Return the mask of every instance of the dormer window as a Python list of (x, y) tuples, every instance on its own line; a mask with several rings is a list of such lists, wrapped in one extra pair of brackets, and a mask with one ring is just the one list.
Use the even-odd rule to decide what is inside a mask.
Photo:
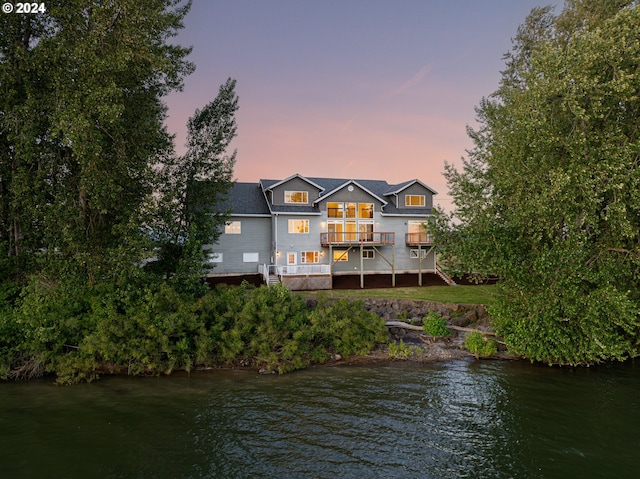
[(308, 204), (308, 191), (285, 191), (285, 203), (290, 204)]
[(420, 207), (424, 207), (425, 205), (425, 195), (405, 195), (405, 206)]

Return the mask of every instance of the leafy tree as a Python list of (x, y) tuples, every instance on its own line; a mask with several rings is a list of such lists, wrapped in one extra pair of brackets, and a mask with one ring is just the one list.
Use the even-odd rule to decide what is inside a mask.
[(39, 253), (46, 252), (85, 265), (86, 274), (93, 279), (103, 274), (111, 248), (119, 248), (137, 233), (141, 207), (153, 188), (153, 164), (172, 150), (172, 140), (163, 125), (166, 110), (161, 98), (170, 91), (181, 87), (182, 78), (194, 68), (184, 58), (190, 50), (167, 42), (180, 27), (189, 7), (176, 0), (164, 0), (103, 2), (98, 0), (53, 0), (46, 3), (48, 13), (36, 15), (1, 15), (0, 20), (0, 131), (0, 244), (14, 260), (14, 275), (29, 272), (28, 263)]
[(437, 238), (451, 267), (461, 272), (498, 273), (504, 295), (492, 312), (496, 327), (513, 351), (533, 360), (556, 364), (590, 364), (613, 358), (621, 360), (638, 354), (640, 322), (640, 98), (640, 8), (635, 1), (571, 0), (557, 17), (550, 8), (534, 9), (519, 30), (511, 52), (506, 55), (506, 66), (499, 89), (491, 97), (482, 100), (477, 109), (480, 128), (468, 131), (475, 145), (461, 171), (448, 164), (444, 170), (457, 208), (451, 216), (439, 211), (435, 222)]
[(198, 279), (203, 269), (202, 245), (213, 243), (219, 235), (222, 226), (228, 217), (227, 213), (218, 211), (217, 207), (233, 185), (232, 178), (236, 152), (228, 154), (228, 150), (237, 130), (235, 114), (238, 108), (238, 98), (235, 92), (236, 80), (228, 79), (220, 88), (217, 97), (201, 110), (197, 110), (188, 122), (187, 152), (182, 156), (168, 158), (162, 167), (158, 210), (159, 214), (151, 226), (160, 243), (160, 260), (157, 266), (166, 277), (177, 276), (182, 281), (189, 277)]

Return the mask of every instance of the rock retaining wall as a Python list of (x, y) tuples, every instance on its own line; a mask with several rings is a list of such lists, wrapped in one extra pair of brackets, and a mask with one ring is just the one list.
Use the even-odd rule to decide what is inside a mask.
[(448, 323), (457, 326), (466, 326), (470, 324), (487, 325), (490, 319), (488, 314), (484, 305), (478, 304), (467, 304), (441, 303), (429, 301), (423, 301), (399, 299), (391, 299), (369, 298), (363, 300), (366, 309), (375, 313), (386, 320), (400, 320), (414, 324), (422, 324), (422, 318), (426, 316), (430, 311), (434, 311), (440, 316), (444, 317)]

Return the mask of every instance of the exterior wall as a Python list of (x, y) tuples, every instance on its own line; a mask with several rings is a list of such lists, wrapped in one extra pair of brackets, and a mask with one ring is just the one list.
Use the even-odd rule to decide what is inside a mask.
[[(275, 234), (274, 233), (275, 260), (274, 264), (279, 265), (287, 265), (287, 253), (296, 253), (296, 265), (302, 264), (300, 254), (304, 251), (315, 251), (324, 252), (325, 254), (320, 256), (318, 264), (329, 264), (327, 250), (321, 247), (320, 238), (320, 233), (324, 231), (322, 218), (317, 215), (289, 215), (279, 214), (274, 217), (273, 223)], [(294, 220), (309, 220), (309, 233), (298, 234), (296, 233), (289, 233), (288, 228), (289, 219)]]
[[(228, 221), (241, 221), (241, 234), (221, 234), (217, 243), (212, 245), (205, 245), (205, 249), (211, 249), (214, 253), (221, 252), (223, 256), (222, 261), (214, 263), (215, 267), (210, 272), (208, 276), (212, 276), (229, 274), (258, 273), (258, 264), (271, 263), (271, 218), (255, 217), (244, 217), (232, 216)], [(245, 262), (243, 257), (244, 253), (258, 253), (258, 262)]]
[(308, 182), (300, 178), (295, 177), (272, 190), (268, 196), (270, 200), (273, 198), (273, 205), (282, 206), (284, 205), (291, 206), (293, 205), (285, 203), (285, 191), (308, 191), (308, 201), (307, 205), (311, 205), (319, 196), (319, 189)]
[[(433, 193), (418, 183), (414, 183), (414, 184), (410, 186), (398, 193), (398, 203), (397, 207), (400, 209), (408, 207), (405, 204), (405, 195), (425, 195), (425, 209), (429, 209), (433, 208)], [(408, 208), (416, 209), (416, 206), (409, 206)]]
[(332, 277), (327, 275), (313, 275), (305, 276), (299, 275), (301, 276), (282, 276), (282, 284), (286, 286), (292, 291), (315, 290), (321, 290), (332, 289)]
[(374, 198), (368, 193), (363, 190), (356, 185), (353, 185), (353, 191), (348, 191), (348, 187), (345, 187), (318, 203), (320, 209), (324, 214), (326, 219), (327, 202), (359, 202), (374, 203), (374, 211), (379, 213), (382, 203)]

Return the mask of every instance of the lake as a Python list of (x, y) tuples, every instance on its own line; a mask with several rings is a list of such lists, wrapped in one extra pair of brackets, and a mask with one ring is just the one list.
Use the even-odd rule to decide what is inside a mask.
[(427, 365), (403, 362), (369, 365), (313, 368), (281, 376), (244, 371), (220, 370), (155, 378), (105, 377), (91, 384), (62, 387), (53, 385), (49, 379), (17, 383), (0, 383), (0, 478), (545, 478), (635, 478), (640, 476), (640, 365), (637, 361), (583, 369), (539, 367), (524, 362), (466, 360)]

